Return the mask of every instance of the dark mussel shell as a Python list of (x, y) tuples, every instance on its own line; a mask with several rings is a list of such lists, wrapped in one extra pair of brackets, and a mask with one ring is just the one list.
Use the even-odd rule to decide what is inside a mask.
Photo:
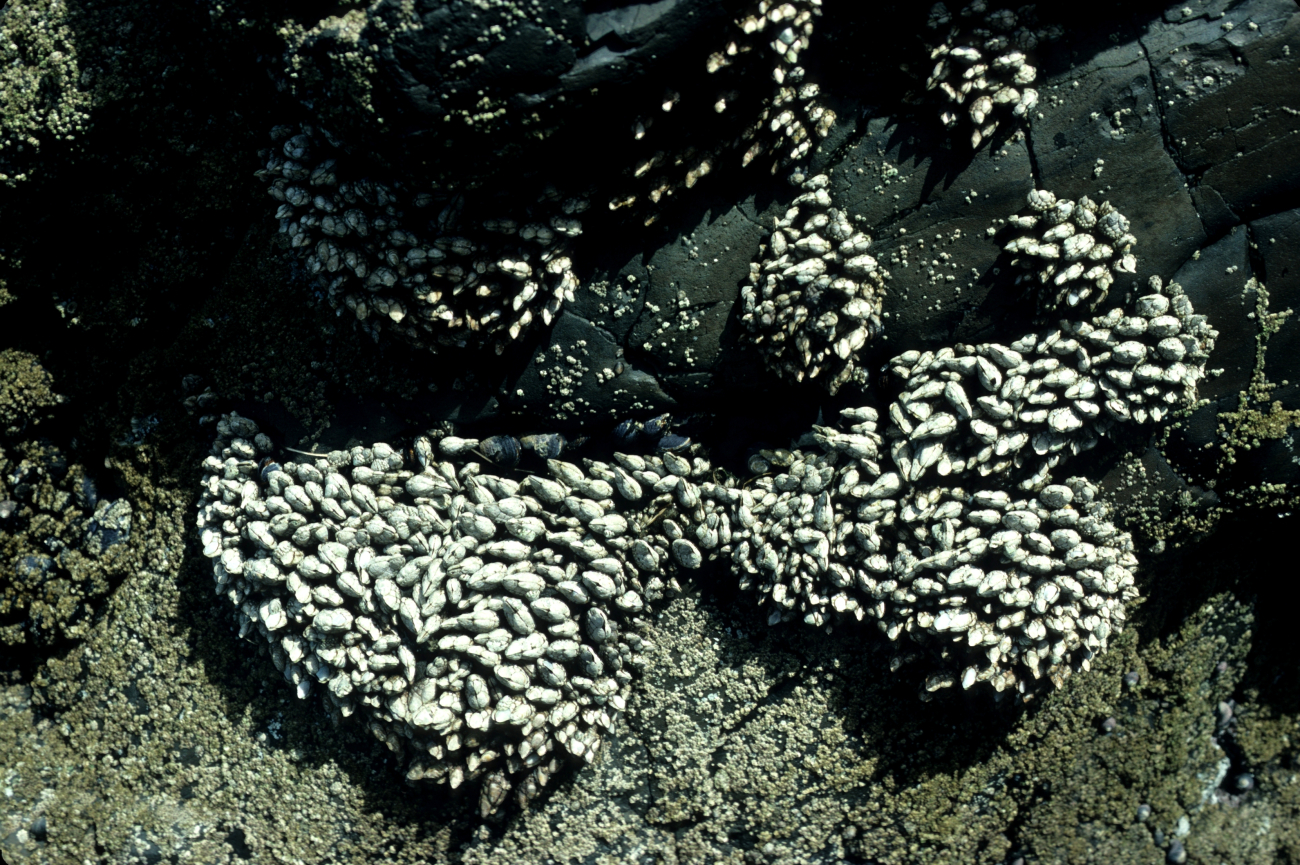
[(614, 436), (622, 442), (627, 443), (631, 443), (639, 439), (642, 433), (641, 423), (635, 420), (629, 419), (623, 421), (616, 426), (614, 430)]
[(282, 467), (279, 463), (268, 457), (262, 460), (260, 471), (260, 475), (263, 483), (269, 483), (269, 478), (270, 474), (276, 471), (282, 471)]
[(645, 434), (652, 437), (656, 437), (667, 433), (670, 427), (672, 419), (670, 413), (666, 413), (647, 420), (642, 425), (642, 429)]
[(520, 441), (509, 435), (496, 435), (480, 441), (480, 449), (483, 455), (498, 465), (508, 468), (513, 468), (518, 464), (521, 451)]
[(674, 452), (684, 450), (690, 446), (691, 442), (689, 437), (669, 433), (663, 436), (658, 442), (657, 449), (661, 452)]
[(564, 451), (568, 443), (563, 434), (551, 433), (525, 436), (521, 439), (521, 443), (527, 448), (532, 449), (541, 459), (551, 459), (558, 458)]

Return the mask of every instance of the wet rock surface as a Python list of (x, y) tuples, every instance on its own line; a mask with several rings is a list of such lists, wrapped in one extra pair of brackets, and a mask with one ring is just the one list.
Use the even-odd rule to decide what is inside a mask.
[[(0, 851), (7, 861), (606, 861), (1287, 861), (1298, 857), (1300, 689), (1291, 648), (1298, 597), (1270, 560), (1294, 535), (1300, 384), (1292, 309), (1300, 300), (1297, 121), (1287, 100), (1300, 88), (1300, 12), (1282, 0), (1039, 9), (1064, 35), (1033, 50), (1038, 102), (1024, 119), (1007, 112), (973, 151), (967, 125), (946, 129), (928, 90), (927, 10), (825, 2), (796, 64), (821, 91), (784, 97), (771, 73), (796, 67), (770, 45), (781, 29), (743, 34), (751, 4), (416, 4), (377, 3), (288, 18), (266, 8), (12, 3), (2, 12), (0, 318), (22, 323), (0, 336), (0, 790)], [(1115, 436), (1067, 464), (1112, 505), (1111, 520), (1132, 538), (1141, 603), (1091, 666), (1023, 707), (953, 686), (922, 705), (872, 626), (814, 630), (798, 619), (774, 625), (720, 563), (707, 562), (645, 618), (646, 665), (593, 766), (565, 766), (530, 805), (481, 817), (479, 791), (406, 786), (406, 766), (352, 718), (334, 725), (317, 704), (296, 699), (271, 653), (237, 639), (194, 526), (197, 485), (217, 415), (238, 409), (282, 446), (318, 454), (386, 440), (400, 446), (442, 420), (464, 436), (565, 432), (580, 456), (607, 457), (615, 423), (673, 412), (674, 427), (738, 476), (759, 448), (776, 457), (845, 405), (887, 407), (905, 387), (880, 370), (895, 355), (1005, 340), (1055, 327), (1004, 248), (1030, 190), (1113, 204), (1139, 240), (1137, 272), (1117, 277), (1103, 310), (1145, 295), (1150, 277), (1178, 283), (1219, 335), (1188, 413)], [(600, 193), (573, 246), (574, 299), (503, 349), (443, 354), (364, 332), (318, 297), (302, 259), (272, 244), (278, 227), (256, 156), (275, 124), (326, 124), (358, 172), (464, 184), (507, 195), (516, 181)], [(770, 169), (803, 128), (809, 142), (803, 179), (825, 173), (835, 205), (872, 238), (871, 254), (887, 272), (879, 335), (858, 349), (863, 377), (832, 397), (773, 376), (739, 322), (742, 285), (800, 188)], [(705, 64), (732, 39), (749, 59), (711, 74)], [(785, 144), (741, 166), (752, 142)], [(836, 120), (823, 140), (814, 128), (829, 106)], [(433, 25), (457, 39), (429, 51)]]

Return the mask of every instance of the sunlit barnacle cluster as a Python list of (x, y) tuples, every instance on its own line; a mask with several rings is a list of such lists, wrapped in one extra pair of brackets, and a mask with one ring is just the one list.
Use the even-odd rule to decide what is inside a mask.
[(926, 90), (941, 92), (945, 104), (939, 115), (944, 126), (954, 129), (966, 117), (971, 122), (971, 147), (976, 147), (996, 129), (1003, 114), (1008, 112), (1014, 117), (1025, 118), (1038, 102), (1038, 92), (1028, 86), (1035, 80), (1037, 73), (1025, 54), (1041, 42), (1057, 38), (1062, 34), (1060, 26), (1037, 27), (1033, 6), (1024, 6), (1014, 11), (1008, 8), (990, 9), (986, 0), (978, 0), (964, 7), (955, 17), (943, 3), (935, 3), (929, 14), (929, 28), (944, 34), (943, 41), (930, 47), (930, 61), (934, 64), (926, 81)]
[(959, 345), (934, 352), (907, 351), (891, 360), (892, 372), (903, 381), (903, 391), (890, 407), (888, 429), (892, 458), (905, 478), (913, 483), (932, 475), (1004, 476), (1026, 490), (1041, 485), (1062, 457), (1089, 449), (1117, 421), (1157, 422), (1174, 410), (1192, 404), (1217, 334), (1194, 309), (1177, 283), (1164, 287), (1153, 277), (1150, 293), (1139, 298), (1130, 312), (1119, 308), (1087, 321), (1060, 321), (1060, 327), (1028, 335), (1008, 344)]
[(1028, 197), (1031, 212), (1011, 217), (1009, 222), (1016, 229), (1035, 233), (1018, 235), (1003, 248), (1017, 257), (1012, 262), (1029, 270), (1046, 289), (1035, 291), (1043, 308), (1051, 313), (1062, 307), (1072, 308), (1084, 303), (1094, 307), (1104, 300), (1117, 275), (1136, 273), (1136, 259), (1131, 250), (1137, 241), (1129, 231), (1129, 221), (1108, 202), (1098, 205), (1085, 196), (1077, 202), (1058, 198), (1048, 190), (1033, 190)]
[(705, 67), (712, 74), (730, 65), (739, 54), (753, 50), (765, 41), (773, 63), (771, 75), (776, 89), (757, 121), (745, 132), (745, 139), (752, 139), (742, 157), (742, 163), (747, 165), (766, 151), (774, 156), (772, 172), (807, 155), (819, 139), (827, 135), (835, 119), (835, 113), (817, 101), (820, 90), (816, 84), (805, 81), (805, 70), (799, 63), (800, 53), (808, 47), (814, 30), (814, 21), (821, 13), (821, 0), (803, 0), (799, 2), (778, 2), (761, 0), (735, 23), (743, 35), (727, 44), (725, 49), (710, 56)]
[(560, 767), (564, 753), (590, 762), (622, 709), (634, 671), (643, 666), (648, 644), (638, 633), (647, 604), (676, 589), (677, 568), (699, 568), (703, 554), (691, 542), (659, 532), (655, 518), (686, 512), (703, 526), (710, 522), (701, 504), (710, 467), (701, 457), (617, 455), (617, 465), (587, 460), (583, 466), (551, 459), (545, 472), (517, 479), (488, 471), (477, 459), (487, 441), (436, 433), (416, 440), (412, 460), (383, 443), (278, 463), (270, 457), (275, 445), (250, 420), (231, 414), (218, 421), (218, 438), (206, 459), (197, 519), (204, 554), (212, 560), (217, 590), (236, 609), (241, 635), (267, 641), (276, 666), (303, 699), (320, 686), (330, 708), (344, 717), (358, 711), (376, 737), (409, 759), (407, 778), (458, 785), (480, 777), (483, 814), (497, 810), (513, 787), (521, 803), (535, 796)]
[(1080, 477), (1019, 497), (988, 486), (912, 486), (889, 467), (873, 408), (844, 409), (848, 429), (816, 428), (821, 451), (796, 451), (788, 469), (721, 492), (730, 499), (729, 543), (721, 546), (745, 588), (754, 590), (770, 609), (770, 624), (797, 619), (813, 627), (829, 627), (841, 620), (872, 620), (889, 640), (900, 642), (894, 668), (926, 651), (937, 670), (926, 675), (924, 692), (985, 681), (996, 690), (1032, 695), (1033, 681), (1045, 677), (1058, 685), (1074, 668), (1085, 668), (1123, 624), (1125, 603), (1134, 599), (1132, 542), (1109, 523), (1095, 486)]
[[(847, 617), (874, 620), (891, 641), (907, 636), (921, 654), (938, 655), (938, 671), (927, 675), (925, 691), (980, 682), (1028, 696), (1037, 678), (1058, 682), (1103, 649), (1124, 620), (1124, 605), (1135, 597), (1133, 542), (1110, 523), (1096, 487), (1084, 477), (1053, 484), (1051, 475), (1062, 459), (1090, 448), (1117, 422), (1159, 422), (1168, 413), (1191, 405), (1217, 334), (1194, 309), (1181, 287), (1152, 278), (1149, 293), (1090, 321), (1059, 320), (1059, 326), (1009, 342), (903, 352), (889, 363), (903, 390), (889, 406), (882, 435), (877, 431), (878, 413), (870, 406), (843, 410), (847, 430), (814, 427), (821, 454), (806, 448), (783, 453), (780, 460), (750, 459), (751, 470), (770, 472), (739, 488), (719, 487), (713, 491), (727, 511), (730, 541), (709, 554), (729, 561), (743, 583), (772, 607), (772, 624), (796, 618), (818, 628)], [(1117, 243), (1131, 257), (1127, 224), (1113, 209), (1080, 206)], [(1043, 213), (1059, 204), (1049, 193), (1034, 192), (1030, 204)], [(1066, 201), (1059, 212), (1072, 219), (1078, 205)], [(746, 313), (754, 309), (752, 287), (746, 293)], [(900, 650), (899, 664), (913, 656)]]
[(832, 395), (848, 381), (866, 382), (867, 372), (857, 364), (857, 352), (881, 330), (880, 310), (887, 274), (868, 252), (872, 238), (855, 228), (846, 212), (833, 206), (826, 175), (818, 175), (802, 183), (803, 193), (796, 197), (783, 217), (778, 218), (762, 259), (751, 263), (748, 282), (742, 286), (742, 320), (750, 338), (763, 354), (770, 369), (791, 380), (817, 379)]
[(549, 324), (565, 301), (573, 301), (576, 285), (568, 243), (583, 231), (577, 216), (587, 208), (587, 200), (547, 190), (534, 200), (512, 200), (497, 210), (454, 190), (417, 190), (400, 181), (388, 183), (350, 173), (350, 161), (322, 129), (279, 126), (272, 131), (275, 147), (262, 153), (267, 163), (258, 176), (270, 182), (268, 192), (279, 204), (276, 216), (290, 247), (297, 251), (333, 309), (353, 313), (361, 327), (375, 337), (385, 328), (430, 347), (493, 345), (498, 352), (533, 324)]
[[(756, 161), (768, 165), (773, 173), (807, 156), (835, 123), (835, 112), (819, 102), (820, 86), (808, 79), (799, 57), (810, 43), (816, 19), (821, 15), (821, 0), (758, 0), (733, 22), (735, 30), (722, 47), (708, 56), (704, 64), (711, 85), (685, 92), (667, 90), (658, 108), (633, 120), (632, 136), (645, 150), (630, 171), (639, 188), (614, 196), (609, 203), (611, 211), (648, 202), (653, 205), (682, 188), (690, 188), (717, 167), (719, 161), (737, 152), (744, 167)], [(711, 137), (694, 128), (685, 146), (659, 145), (663, 134), (653, 130), (682, 123), (699, 124), (696, 101), (705, 99), (711, 102), (702, 112), (705, 118), (715, 117), (720, 127)], [(772, 90), (755, 101), (754, 94), (763, 94), (746, 79), (760, 73), (772, 80)], [(657, 217), (653, 212), (646, 219), (647, 225)]]

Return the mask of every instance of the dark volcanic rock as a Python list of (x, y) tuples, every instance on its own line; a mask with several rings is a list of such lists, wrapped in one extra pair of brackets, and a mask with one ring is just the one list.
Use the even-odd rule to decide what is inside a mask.
[(1165, 277), (1207, 239), (1182, 173), (1165, 148), (1164, 135), (1151, 84), (1150, 67), (1140, 43), (1132, 42), (1100, 51), (1087, 62), (1054, 77), (1042, 89), (1041, 116), (1033, 123), (1030, 133), (1038, 181), (1061, 197), (1076, 199), (1085, 194), (1098, 201), (1108, 200), (1129, 219), (1137, 239), (1138, 274), (1117, 280), (1111, 291), (1115, 295), (1134, 285), (1144, 285), (1151, 274)]
[(1197, 387), (1201, 398), (1213, 400), (1235, 394), (1249, 384), (1255, 365), (1257, 325), (1254, 320), (1257, 299), (1255, 290), (1246, 286), (1251, 274), (1248, 251), (1249, 236), (1245, 228), (1233, 228), (1227, 235), (1199, 252), (1197, 256), (1186, 261), (1173, 275), (1173, 280), (1183, 286), (1196, 309), (1209, 316), (1219, 334), (1208, 368), (1223, 369), (1222, 375), (1209, 378)]
[(610, 426), (631, 413), (658, 413), (674, 405), (674, 401), (651, 375), (635, 368), (623, 359), (624, 352), (611, 333), (575, 312), (567, 311), (560, 314), (547, 342), (539, 346), (521, 375), (506, 387), (506, 403), (531, 417), (568, 429), (585, 425), (592, 429)]
[[(645, 416), (681, 406), (719, 411), (718, 397), (734, 402), (745, 397), (745, 379), (755, 388), (764, 385), (766, 372), (755, 372), (751, 355), (728, 331), (741, 282), (768, 231), (760, 224), (780, 209), (768, 196), (751, 196), (737, 205), (712, 197), (694, 200), (677, 221), (656, 231), (657, 242), (651, 254), (618, 231), (602, 232), (600, 225), (583, 243), (598, 258), (573, 304), (567, 307), (518, 380), (507, 386), (506, 400), (515, 410), (552, 421), (570, 423), (585, 419), (615, 422), (629, 415)], [(720, 394), (714, 391), (715, 377), (722, 375), (742, 390)], [(794, 194), (782, 183), (777, 189)]]
[[(607, 154), (611, 137), (629, 145), (634, 118), (658, 109), (666, 88), (705, 82), (704, 58), (725, 45), (724, 37), (742, 3), (676, 0), (646, 3), (483, 3), (424, 0), (414, 5), (385, 0), (365, 10), (321, 20), (292, 43), (286, 56), (286, 83), (312, 115), (360, 151), (378, 148), (395, 163), (461, 184), (512, 169), (508, 174), (544, 172), (555, 181), (561, 158), (581, 171), (590, 168), (592, 159)], [(555, 148), (542, 143), (551, 138), (563, 140)], [(596, 116), (603, 128), (592, 128)]]
[(1226, 221), (1248, 220), (1282, 202), (1293, 200), (1300, 187), (1300, 172), (1293, 155), (1300, 138), (1300, 119), (1288, 109), (1288, 102), (1300, 88), (1300, 69), (1291, 55), (1300, 49), (1300, 14), (1290, 0), (1253, 0), (1204, 16), (1189, 16), (1175, 23), (1155, 21), (1142, 41), (1148, 52), (1169, 139), (1184, 172), (1193, 179), (1204, 207), (1207, 231), (1221, 230)]
[(931, 127), (888, 118), (869, 120), (862, 135), (832, 174), (831, 196), (874, 240), (870, 253), (889, 271), (884, 306), (884, 337), (871, 348), (884, 359), (907, 348), (931, 349), (963, 340), (975, 341), (988, 334), (994, 320), (1026, 318), (1016, 307), (1022, 291), (1008, 286), (1010, 280), (999, 263), (1001, 248), (987, 233), (1006, 217), (1024, 208), (1025, 196), (1034, 187), (1028, 153), (1023, 140), (996, 136), (992, 147), (970, 156), (962, 142), (954, 148)]

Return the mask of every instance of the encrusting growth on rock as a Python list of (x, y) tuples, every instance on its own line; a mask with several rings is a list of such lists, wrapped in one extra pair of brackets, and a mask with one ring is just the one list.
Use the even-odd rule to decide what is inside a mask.
[(934, 30), (948, 29), (943, 42), (930, 48), (930, 59), (935, 64), (926, 81), (926, 89), (940, 92), (946, 97), (940, 118), (945, 127), (956, 128), (965, 116), (971, 122), (971, 147), (978, 147), (1000, 124), (999, 114), (1007, 112), (1018, 118), (1026, 118), (1038, 101), (1038, 92), (1029, 87), (1038, 74), (1024, 54), (1041, 42), (1058, 38), (1062, 31), (1058, 26), (1043, 28), (1035, 27), (1033, 6), (1025, 6), (1016, 11), (1001, 7), (990, 12), (986, 0), (977, 0), (960, 10), (956, 23), (944, 3), (936, 3), (929, 13), (929, 26)]
[(868, 373), (857, 364), (857, 352), (880, 332), (885, 272), (868, 252), (872, 238), (855, 228), (847, 212), (832, 206), (827, 175), (817, 175), (801, 183), (804, 192), (795, 198), (784, 217), (777, 219), (764, 256), (750, 265), (749, 280), (741, 288), (742, 322), (773, 372), (795, 382), (816, 378), (832, 395), (850, 380), (865, 385)]
[(624, 706), (628, 687), (648, 647), (637, 631), (645, 604), (676, 588), (674, 560), (696, 568), (700, 560), (671, 539), (646, 529), (661, 491), (689, 489), (710, 467), (701, 458), (620, 456), (619, 466), (587, 461), (587, 468), (551, 459), (548, 473), (517, 480), (487, 472), (473, 459), (481, 442), (447, 435), (415, 440), (415, 466), (385, 443), (279, 464), (268, 456), (274, 446), (251, 420), (232, 414), (221, 419), (212, 452), (205, 460), (198, 517), (203, 553), (212, 560), (217, 590), (237, 609), (241, 636), (256, 634), (269, 643), (273, 661), (303, 699), (322, 684), (330, 707), (344, 717), (360, 709), (373, 735), (410, 759), (407, 778), (457, 785), (480, 776), (483, 815), (497, 810), (512, 787), (525, 804), (555, 775), (563, 752), (590, 762)]
[(564, 196), (549, 187), (532, 203), (512, 202), (506, 213), (484, 213), (492, 206), (454, 190), (414, 191), (401, 182), (386, 183), (347, 173), (351, 162), (322, 129), (278, 127), (271, 132), (277, 147), (263, 153), (267, 165), (257, 174), (271, 181), (268, 193), (280, 204), (276, 214), (280, 229), (334, 309), (352, 311), (361, 327), (377, 339), (381, 328), (395, 331), (429, 348), (493, 345), (498, 352), (534, 324), (549, 324), (578, 286), (567, 244), (583, 230), (577, 216), (589, 206), (585, 198)]

